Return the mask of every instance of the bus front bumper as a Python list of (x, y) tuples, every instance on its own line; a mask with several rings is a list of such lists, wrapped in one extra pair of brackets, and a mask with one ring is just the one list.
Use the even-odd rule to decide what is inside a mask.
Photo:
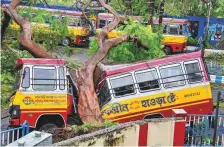
[(20, 119), (18, 118), (11, 118), (9, 121), (9, 127), (20, 126)]

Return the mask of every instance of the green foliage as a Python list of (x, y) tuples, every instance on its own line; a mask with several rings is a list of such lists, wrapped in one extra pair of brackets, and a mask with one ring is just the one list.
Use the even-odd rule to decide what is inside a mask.
[[(206, 16), (207, 12), (207, 5), (201, 0), (166, 0), (165, 3), (164, 10), (165, 14), (177, 16)], [(111, 6), (117, 10), (120, 10), (124, 12), (131, 11), (131, 15), (139, 15), (143, 16), (147, 19), (151, 14), (149, 14), (149, 4), (146, 2), (150, 2), (147, 0), (130, 0), (131, 2), (131, 8), (122, 0), (111, 0), (110, 2)], [(223, 18), (224, 16), (224, 8), (223, 10), (224, 4), (224, 0), (214, 0), (210, 2), (212, 2), (211, 17), (216, 17)], [(154, 11), (154, 16), (158, 17), (159, 13), (160, 3), (161, 5), (162, 0), (155, 0), (155, 4), (154, 8), (155, 12)]]
[[(13, 49), (13, 45), (4, 46), (5, 43), (4, 42), (2, 47), (1, 54), (1, 101), (2, 107), (7, 107), (9, 102), (10, 98), (11, 95), (14, 90), (15, 83), (17, 79), (15, 78), (19, 76), (19, 72), (15, 72), (15, 62), (17, 58), (32, 57), (29, 53), (25, 51), (21, 51), (19, 52)], [(10, 47), (11, 49), (7, 49), (4, 47)], [(12, 41), (13, 43), (11, 44), (15, 44), (16, 41)]]
[[(140, 42), (144, 43), (149, 49), (146, 49), (142, 47), (139, 43), (131, 42), (124, 42), (111, 49), (108, 55), (108, 59), (112, 62), (130, 62), (148, 59), (151, 59), (161, 57), (165, 55), (162, 49), (161, 43), (163, 38), (162, 37), (161, 32), (160, 34), (158, 30), (157, 33), (153, 33), (149, 27), (132, 21), (128, 21), (124, 26), (121, 26), (117, 29), (119, 30), (130, 35), (130, 37), (137, 37)], [(96, 40), (97, 39), (93, 39), (90, 44), (90, 48), (88, 52), (89, 55), (95, 54), (99, 47)]]
[(187, 41), (188, 45), (191, 45), (196, 46), (198, 42), (198, 39), (196, 38), (188, 37), (188, 43)]
[(110, 121), (111, 120), (106, 120), (102, 123), (94, 122), (89, 123), (85, 123), (82, 125), (81, 126), (73, 125), (72, 128), (74, 132), (82, 132), (87, 133), (97, 130), (104, 128), (113, 127), (111, 126), (116, 126), (118, 123)]
[(70, 60), (66, 60), (66, 65), (71, 68), (76, 69), (80, 68), (82, 65), (81, 63), (75, 62)]
[[(224, 102), (220, 102), (219, 105), (220, 108), (224, 108)], [(217, 101), (213, 101), (213, 105), (216, 106), (217, 106)]]
[(224, 84), (221, 84), (211, 83), (211, 87), (215, 89), (218, 88), (223, 88), (224, 90)]
[(209, 55), (205, 58), (207, 62), (208, 61), (216, 61), (216, 62), (224, 65), (224, 54), (219, 54), (221, 53), (217, 54), (214, 53)]

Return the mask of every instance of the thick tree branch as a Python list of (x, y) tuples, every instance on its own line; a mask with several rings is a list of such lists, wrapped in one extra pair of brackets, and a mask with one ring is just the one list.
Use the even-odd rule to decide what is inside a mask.
[(106, 42), (104, 43), (109, 45), (109, 48), (111, 48), (119, 44), (128, 40), (129, 39), (129, 35), (127, 34), (114, 38), (109, 39), (105, 41)]
[(105, 8), (111, 13), (114, 15), (114, 20), (109, 24), (103, 28), (101, 32), (109, 33), (111, 31), (120, 23), (120, 16), (112, 7), (107, 4), (106, 4), (105, 0), (99, 0), (100, 4)]
[(3, 16), (4, 14), (4, 19), (2, 23), (1, 30), (1, 44), (2, 42), (2, 41), (5, 35), (5, 33), (7, 29), (11, 19), (11, 18), (4, 10)]
[(18, 12), (14, 9), (20, 4), (20, 0), (12, 0), (11, 4), (7, 7), (3, 9), (17, 24), (21, 27), (22, 31), (22, 33), (20, 37), (19, 36), (19, 41), (22, 46), (26, 48), (26, 50), (30, 53), (35, 57), (40, 58), (53, 58), (46, 50), (39, 45), (35, 43), (31, 40), (32, 34), (31, 27), (31, 23), (25, 18), (24, 18), (18, 14)]
[[(4, 10), (4, 19), (2, 23), (1, 30), (1, 41), (2, 41), (5, 35), (5, 33), (11, 19), (11, 18)], [(19, 5), (20, 1), (12, 1), (9, 5), (10, 7), (14, 9)]]

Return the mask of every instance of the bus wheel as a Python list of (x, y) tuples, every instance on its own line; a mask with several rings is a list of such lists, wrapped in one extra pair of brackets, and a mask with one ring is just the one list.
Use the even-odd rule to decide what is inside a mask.
[(172, 53), (171, 47), (167, 46), (165, 46), (165, 52), (168, 56), (169, 55)]
[(62, 41), (62, 45), (65, 46), (69, 46), (70, 45), (70, 41), (69, 38), (64, 38)]
[(52, 123), (48, 123), (43, 125), (39, 128), (39, 131), (46, 131), (47, 132), (55, 128), (58, 128), (58, 126)]

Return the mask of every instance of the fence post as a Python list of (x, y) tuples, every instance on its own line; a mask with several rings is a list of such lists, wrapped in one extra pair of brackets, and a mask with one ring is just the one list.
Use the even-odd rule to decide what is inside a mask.
[(219, 90), (218, 92), (217, 103), (216, 108), (216, 112), (214, 124), (214, 129), (213, 140), (213, 144), (211, 145), (215, 146), (216, 144), (216, 137), (217, 131), (218, 119), (219, 105), (220, 100), (221, 96), (221, 92)]

